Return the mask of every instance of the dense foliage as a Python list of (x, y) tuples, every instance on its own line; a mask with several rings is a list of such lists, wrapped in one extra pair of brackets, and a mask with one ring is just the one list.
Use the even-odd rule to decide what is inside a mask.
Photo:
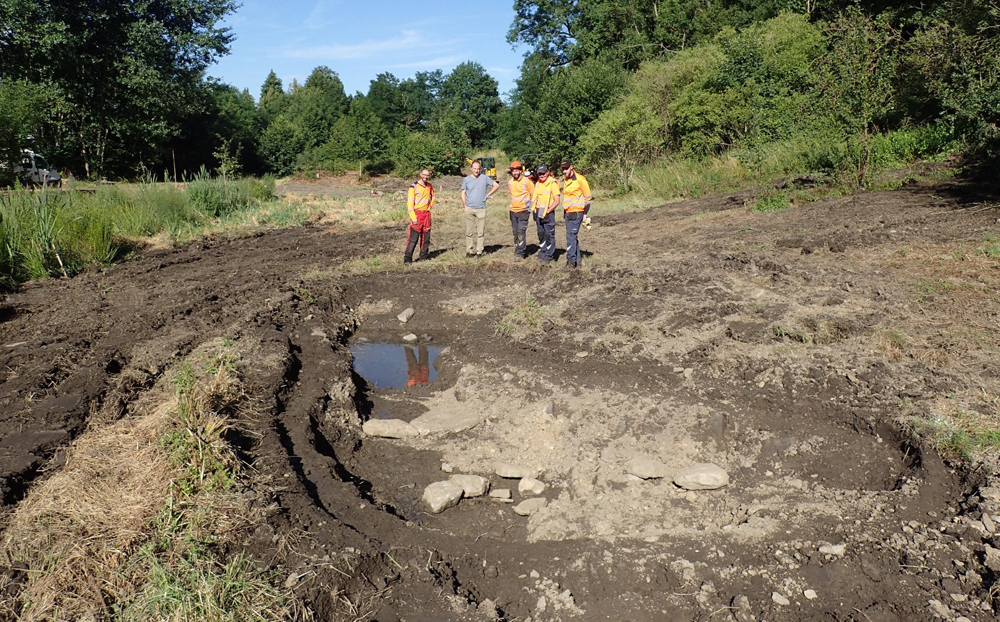
[(516, 87), (503, 101), (496, 80), (476, 61), (400, 79), (388, 72), (374, 76), (366, 93), (347, 94), (334, 68), (317, 66), (303, 84), (284, 85), (272, 71), (257, 96), (204, 77), (209, 64), (227, 51), (232, 34), (217, 23), (236, 8), (233, 0), (152, 0), (73, 3), (62, 0), (0, 0), (0, 161), (11, 162), (23, 146), (35, 147), (62, 169), (85, 177), (191, 176), (203, 166), (224, 175), (356, 170), (361, 174), (393, 171), (406, 175), (426, 166), (443, 173), (458, 172), (466, 153), (501, 148), (511, 159), (535, 152), (550, 165), (566, 157), (580, 160), (598, 180), (628, 188), (639, 168), (663, 160), (733, 157), (750, 169), (778, 173), (826, 171), (863, 185), (876, 169), (960, 147), (976, 161), (992, 161), (1000, 152), (1000, 0), (932, 0), (905, 6), (881, 0), (587, 0), (514, 0), (509, 41), (528, 47)]

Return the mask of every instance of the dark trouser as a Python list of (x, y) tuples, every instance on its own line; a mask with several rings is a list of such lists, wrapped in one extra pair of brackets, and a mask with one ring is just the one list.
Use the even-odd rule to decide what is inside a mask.
[(538, 259), (543, 262), (548, 262), (554, 260), (555, 246), (555, 211), (540, 219), (536, 211), (534, 217), (540, 246), (538, 254)]
[(579, 267), (582, 260), (582, 253), (579, 242), (579, 232), (582, 224), (583, 212), (564, 213), (566, 231), (567, 249), (566, 255), (568, 264), (575, 267)]
[(514, 252), (515, 256), (525, 258), (527, 250), (526, 237), (526, 233), (529, 217), (528, 211), (523, 211), (519, 212), (509, 212), (514, 242)]
[(423, 260), (428, 259), (429, 255), (430, 233), (431, 225), (430, 212), (419, 211), (415, 212), (417, 218), (417, 224), (410, 223), (409, 227), (407, 244), (404, 256), (404, 262), (408, 263), (412, 261), (414, 251), (419, 243), (420, 247), (419, 259)]

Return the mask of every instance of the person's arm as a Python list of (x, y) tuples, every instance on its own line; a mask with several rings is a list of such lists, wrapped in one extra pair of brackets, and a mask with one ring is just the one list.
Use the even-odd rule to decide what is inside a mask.
[(593, 199), (592, 192), (590, 188), (589, 183), (585, 178), (580, 178), (581, 186), (581, 190), (583, 194), (584, 204), (584, 215), (587, 216)]
[(436, 193), (435, 193), (432, 185), (428, 183), (428, 190), (430, 193), (430, 200), (428, 205), (428, 209), (431, 209), (436, 203)]
[(461, 193), (461, 197), (462, 207), (464, 208), (468, 208), (467, 204), (466, 203), (466, 190), (463, 185), (463, 187)]
[(417, 224), (417, 218), (415, 212), (415, 189), (411, 186), (407, 192), (407, 210), (410, 222), (413, 224)]
[(487, 199), (497, 192), (500, 186), (499, 182), (495, 180), (494, 181), (493, 185), (491, 188), (488, 192), (486, 196)]

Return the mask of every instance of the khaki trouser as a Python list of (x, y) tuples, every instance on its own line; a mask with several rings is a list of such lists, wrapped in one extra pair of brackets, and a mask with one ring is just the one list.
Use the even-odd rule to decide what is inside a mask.
[(465, 208), (465, 224), (467, 254), (472, 254), (481, 255), (484, 249), (486, 214), (486, 208)]

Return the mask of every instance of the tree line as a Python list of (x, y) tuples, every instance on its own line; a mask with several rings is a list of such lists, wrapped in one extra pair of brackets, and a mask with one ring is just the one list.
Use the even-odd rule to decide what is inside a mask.
[(882, 0), (516, 0), (508, 41), (528, 48), (515, 89), (502, 100), (496, 80), (472, 59), (449, 72), (420, 72), (404, 80), (385, 72), (371, 80), (367, 93), (347, 94), (335, 70), (317, 66), (304, 82), (284, 85), (272, 71), (255, 96), (205, 76), (211, 62), (228, 51), (233, 34), (218, 23), (236, 8), (232, 0), (123, 0), (84, 4), (60, 0), (0, 0), (0, 156), (9, 161), (29, 139), (61, 168), (85, 177), (174, 176), (206, 168), (226, 173), (281, 175), (315, 170), (410, 173), (428, 165), (440, 172), (457, 172), (466, 153), (494, 147), (512, 155), (539, 153), (550, 164), (567, 157), (580, 161), (606, 183), (628, 188), (637, 168), (662, 158), (734, 157), (747, 166), (794, 172), (830, 170), (863, 184), (873, 170), (897, 160), (961, 149), (975, 160), (992, 161), (1000, 151), (1000, 0), (930, 0), (906, 6)]

